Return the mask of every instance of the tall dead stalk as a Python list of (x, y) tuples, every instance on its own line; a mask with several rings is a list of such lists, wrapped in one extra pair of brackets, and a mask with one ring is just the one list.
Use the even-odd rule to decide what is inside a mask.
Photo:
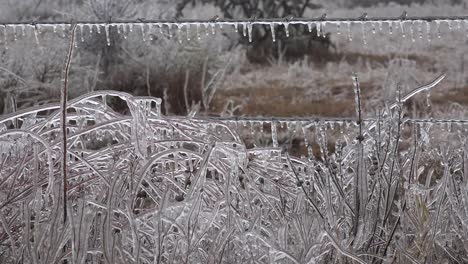
[(62, 143), (62, 154), (63, 152), (62, 161), (62, 166), (63, 188), (63, 197), (64, 207), (63, 212), (64, 218), (63, 220), (66, 224), (67, 214), (67, 193), (68, 189), (67, 178), (67, 127), (66, 123), (67, 113), (68, 86), (68, 79), (73, 52), (75, 37), (76, 28), (76, 24), (72, 24), (70, 35), (70, 40), (68, 52), (67, 59), (64, 71), (64, 83), (63, 88), (61, 92), (61, 117)]

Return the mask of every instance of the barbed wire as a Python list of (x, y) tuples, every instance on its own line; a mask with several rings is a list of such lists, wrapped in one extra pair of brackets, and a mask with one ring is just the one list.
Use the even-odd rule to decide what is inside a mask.
[[(346, 118), (335, 118), (313, 117), (241, 117), (237, 116), (231, 117), (215, 117), (211, 116), (205, 117), (201, 116), (191, 117), (174, 117), (168, 116), (163, 119), (180, 119), (202, 121), (216, 121), (223, 122), (221, 121), (234, 122), (247, 122), (245, 123), (254, 122), (299, 122), (332, 123), (353, 123), (357, 122), (357, 118), (352, 117)], [(468, 120), (462, 119), (425, 119), (405, 118), (400, 121), (404, 123), (427, 124), (468, 124)], [(389, 118), (362, 118), (363, 123), (378, 122), (383, 122)]]
[(124, 25), (155, 24), (176, 25), (184, 24), (185, 25), (195, 24), (216, 25), (231, 24), (229, 25), (242, 24), (260, 25), (281, 24), (287, 23), (290, 24), (327, 23), (351, 23), (356, 22), (361, 23), (365, 22), (372, 23), (399, 22), (414, 22), (418, 21), (425, 22), (439, 22), (466, 21), (468, 24), (468, 16), (408, 16), (406, 12), (398, 17), (368, 17), (366, 13), (358, 17), (350, 18), (330, 18), (325, 14), (316, 18), (296, 18), (292, 17), (278, 18), (258, 18), (254, 17), (245, 19), (226, 19), (215, 17), (211, 19), (168, 19), (148, 20), (143, 18), (128, 20), (79, 20), (43, 21), (34, 20), (28, 21), (0, 21), (0, 25), (5, 26), (17, 26), (62, 25), (70, 25), (74, 24), (81, 25), (107, 25), (111, 26)]

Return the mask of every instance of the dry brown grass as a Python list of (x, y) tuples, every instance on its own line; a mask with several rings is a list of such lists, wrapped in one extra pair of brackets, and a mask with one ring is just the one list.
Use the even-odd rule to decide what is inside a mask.
[(468, 106), (468, 86), (465, 86), (465, 87), (457, 89), (453, 89), (453, 90), (447, 93), (435, 96), (433, 100), (432, 100), (434, 104), (440, 105), (444, 105), (448, 103), (456, 103), (460, 104), (464, 106)]
[[(238, 114), (249, 116), (267, 116), (290, 117), (312, 116), (333, 117), (348, 117), (354, 115), (354, 97), (352, 87), (341, 82), (334, 83), (329, 94), (324, 94), (318, 98), (311, 96), (305, 96), (308, 90), (304, 88), (292, 87), (288, 87), (281, 83), (276, 83), (268, 87), (250, 87), (219, 91), (215, 98), (211, 109), (213, 113), (217, 113), (221, 112), (226, 101), (230, 100), (243, 105), (242, 111)], [(362, 83), (362, 86), (368, 91), (374, 90), (372, 83)], [(307, 89), (318, 89), (317, 87), (311, 87)]]

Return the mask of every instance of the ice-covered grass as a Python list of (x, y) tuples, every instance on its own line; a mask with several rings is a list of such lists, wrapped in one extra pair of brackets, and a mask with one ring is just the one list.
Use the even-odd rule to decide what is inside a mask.
[[(2, 84), (9, 88), (7, 115), (0, 117), (0, 263), (465, 263), (468, 255), (468, 126), (465, 121), (417, 122), (406, 117), (416, 115), (409, 112), (407, 104), (416, 104), (410, 97), (426, 89), (412, 90), (443, 72), (448, 72), (441, 91), (465, 86), (463, 47), (456, 46), (466, 40), (460, 32), (442, 32), (455, 41), (435, 38), (430, 46), (425, 39), (401, 41), (401, 36), (369, 33), (368, 45), (362, 45), (359, 30), (351, 43), (345, 36), (336, 42), (343, 58), (324, 64), (316, 64), (306, 59), (290, 64), (271, 58), (271, 66), (249, 64), (239, 49), (220, 48), (221, 60), (231, 61), (235, 67), (226, 71), (228, 75), (219, 91), (264, 86), (268, 89), (283, 88), (278, 97), (284, 96), (292, 86), (305, 93), (298, 100), (311, 104), (310, 98), (322, 101), (321, 108), (336, 108), (337, 104), (326, 97), (343, 98), (358, 111), (347, 111), (346, 115), (356, 117), (346, 121), (326, 121), (314, 118), (297, 120), (279, 119), (224, 120), (219, 118), (166, 116), (161, 113), (162, 100), (150, 97), (139, 97), (116, 91), (91, 92), (70, 101), (66, 110), (67, 154), (63, 160), (61, 110), (57, 104), (17, 110), (16, 99), (23, 100), (23, 106), (54, 100), (49, 91), (57, 93), (61, 83), (62, 56), (55, 57), (48, 33), (42, 33), (40, 45), (30, 49), (28, 40), (19, 38), (16, 54), (1, 53), (3, 60), (9, 63), (2, 71)], [(164, 49), (158, 50), (121, 41), (125, 56), (116, 59), (131, 58), (120, 65), (126, 73), (132, 65), (139, 76), (129, 75), (128, 81), (145, 83), (145, 89), (152, 86), (149, 77), (151, 66), (161, 80), (166, 80), (164, 73), (184, 68), (194, 60), (202, 63), (220, 42), (210, 42), (211, 35), (196, 45), (187, 45), (180, 54), (166, 37), (152, 41)], [(85, 90), (91, 91), (101, 75), (93, 55), (81, 53), (75, 57), (70, 78), (70, 93), (81, 94)], [(243, 102), (233, 102), (222, 111), (227, 115), (237, 114)], [(354, 97), (349, 76), (351, 72), (360, 72), (362, 89), (356, 79)], [(434, 12), (434, 6), (412, 6), (410, 12)], [(100, 41), (103, 51), (107, 49), (107, 34), (87, 38)], [(377, 9), (385, 14), (400, 14), (399, 6)], [(458, 111), (459, 118), (466, 113), (466, 106), (443, 112), (444, 117)], [(181, 82), (188, 88), (187, 70), (182, 70)], [(294, 108), (286, 104), (275, 105), (267, 98), (271, 108)], [(186, 96), (176, 96), (178, 100), (193, 106)], [(50, 63), (34, 61), (50, 54)], [(34, 55), (21, 62), (25, 51)], [(343, 88), (344, 93), (335, 93), (334, 85)], [(460, 11), (446, 6), (450, 14)], [(67, 191), (64, 196), (64, 177), (66, 175)], [(82, 85), (82, 75), (91, 80)], [(218, 34), (217, 41), (224, 43), (225, 39)], [(18, 86), (32, 89), (27, 91), (17, 90)], [(63, 174), (63, 161), (68, 166)], [(335, 10), (335, 16), (345, 11)], [(427, 52), (418, 49), (429, 46)], [(170, 62), (174, 67), (162, 67)], [(215, 66), (212, 75), (220, 71)]]
[[(362, 121), (337, 122), (305, 121), (243, 122), (162, 116), (160, 109), (161, 101), (155, 98), (131, 96), (122, 92), (103, 91), (84, 95), (68, 103), (67, 219), (64, 219), (61, 165), (61, 144), (60, 107), (53, 105), (24, 110), (0, 119), (0, 263), (58, 263), (66, 260), (70, 263), (324, 263), (336, 262), (379, 263), (465, 262), (468, 251), (468, 182), (466, 174), (468, 167), (467, 125), (454, 123), (442, 126), (404, 121), (401, 103), (376, 116), (378, 122)], [(262, 134), (262, 141), (247, 147), (242, 138), (248, 135)], [(293, 155), (293, 141), (300, 141), (305, 153)], [(117, 104), (119, 112), (125, 107), (129, 114), (123, 115), (113, 109)]]

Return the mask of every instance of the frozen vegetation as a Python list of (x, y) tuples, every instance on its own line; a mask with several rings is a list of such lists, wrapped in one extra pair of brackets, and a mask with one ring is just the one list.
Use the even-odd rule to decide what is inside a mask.
[[(74, 6), (51, 0), (35, 5), (20, 3), (14, 8), (8, 0), (1, 0), (10, 6), (0, 11), (0, 102), (3, 113), (0, 117), (0, 263), (357, 263), (468, 263), (468, 132), (465, 57), (468, 22), (465, 18), (405, 21), (402, 6), (384, 1), (376, 7), (367, 8), (369, 1), (352, 0), (353, 9), (345, 1), (304, 8), (303, 16), (354, 17), (360, 20), (304, 21), (289, 17), (270, 22), (244, 14), (240, 21), (223, 20), (230, 15), (222, 4), (230, 1), (192, 1), (198, 5), (185, 9), (191, 1), (78, 1)], [(437, 5), (418, 0), (406, 9), (416, 15), (462, 15), (467, 12), (466, 2), (454, 0)], [(301, 43), (291, 41), (309, 36), (309, 49), (320, 48), (320, 55), (302, 51), (298, 60), (280, 45), (301, 49)], [(27, 19), (66, 21), (60, 24), (14, 24)], [(207, 22), (179, 23), (182, 11), (185, 18), (211, 19)], [(291, 95), (293, 89), (298, 98), (287, 104), (277, 103)], [(67, 23), (71, 18), (106, 23)], [(294, 106), (320, 105), (297, 113)], [(147, 23), (143, 17), (172, 20)], [(130, 24), (111, 20), (141, 18)], [(343, 104), (342, 112), (323, 112), (322, 108), (338, 109)], [(381, 16), (402, 17), (398, 20), (372, 19)], [(222, 10), (225, 18), (212, 18)], [(3, 17), (14, 23), (1, 24)], [(255, 101), (255, 93), (265, 96)], [(245, 117), (251, 115), (265, 115), (271, 117)], [(372, 9), (372, 15), (361, 16)]]

